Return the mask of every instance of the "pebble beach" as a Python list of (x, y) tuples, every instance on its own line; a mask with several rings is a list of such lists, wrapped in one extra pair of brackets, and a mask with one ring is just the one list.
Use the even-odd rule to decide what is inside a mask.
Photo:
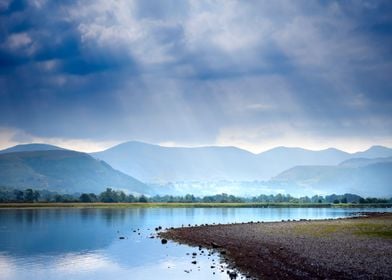
[(392, 214), (385, 213), (373, 214), (367, 212), (365, 216), (333, 220), (292, 221), (272, 222), (254, 222), (239, 224), (217, 225), (205, 225), (172, 229), (160, 233), (160, 237), (182, 243), (214, 250), (220, 253), (221, 258), (248, 278), (253, 279), (392, 279)]

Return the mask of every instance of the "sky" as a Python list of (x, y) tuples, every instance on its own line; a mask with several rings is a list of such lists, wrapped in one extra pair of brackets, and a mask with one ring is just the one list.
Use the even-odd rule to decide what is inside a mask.
[(392, 146), (392, 2), (351, 0), (341, 1), (296, 1), (168, 0), (162, 1), (56, 0), (0, 0), (0, 149), (19, 143), (43, 142), (83, 151), (96, 151), (124, 141), (135, 140), (170, 146), (230, 145), (256, 152), (260, 152), (276, 146), (296, 146), (315, 150), (334, 147), (349, 151), (363, 150), (372, 145)]

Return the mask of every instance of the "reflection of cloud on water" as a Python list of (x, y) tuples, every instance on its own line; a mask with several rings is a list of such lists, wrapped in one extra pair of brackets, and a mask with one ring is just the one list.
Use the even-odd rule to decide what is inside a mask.
[(16, 267), (9, 257), (2, 255), (0, 255), (0, 265), (1, 279), (14, 279), (16, 274)]
[(191, 264), (191, 259), (189, 256), (185, 257), (172, 257), (168, 256), (155, 263), (151, 263), (144, 265), (126, 267), (110, 259), (102, 253), (94, 252), (96, 253), (74, 254), (68, 254), (54, 257), (46, 256), (42, 258), (25, 259), (21, 259), (0, 255), (0, 262), (1, 280), (8, 280), (14, 279), (21, 280), (44, 279), (62, 280), (69, 279), (79, 280), (84, 279), (96, 279), (100, 280), (109, 279), (154, 279), (159, 278), (176, 280), (177, 279), (186, 279), (190, 280), (203, 279), (228, 279), (227, 274), (215, 270), (216, 274), (210, 269), (211, 263), (206, 257), (197, 256), (197, 265)]
[(55, 261), (53, 265), (54, 269), (60, 272), (65, 273), (78, 273), (91, 271), (103, 269), (108, 270), (118, 265), (104, 257), (104, 255), (95, 253), (90, 253), (88, 254), (67, 254), (61, 257)]

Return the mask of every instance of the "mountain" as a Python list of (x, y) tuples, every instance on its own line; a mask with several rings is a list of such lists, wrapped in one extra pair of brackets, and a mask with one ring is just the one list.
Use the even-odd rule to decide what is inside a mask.
[(101, 152), (90, 154), (109, 163), (115, 168), (125, 173), (130, 174), (144, 181), (152, 182), (156, 182), (204, 180), (206, 181), (217, 180), (228, 178), (239, 178), (254, 179), (255, 175), (263, 172), (262, 167), (257, 164), (257, 156), (249, 152), (233, 147), (211, 147), (189, 148), (165, 147), (138, 142), (127, 142)]
[(2, 150), (0, 150), (0, 154), (15, 152), (19, 152), (38, 151), (57, 150), (64, 150), (64, 149), (53, 145), (37, 143), (34, 143), (30, 144), (22, 144), (18, 145)]
[(378, 163), (388, 162), (392, 162), (392, 157), (383, 157), (379, 158), (354, 158), (344, 161), (338, 165), (348, 167), (360, 167)]
[(269, 179), (285, 170), (298, 165), (335, 165), (350, 157), (350, 154), (336, 149), (331, 148), (323, 150), (317, 151), (308, 150), (300, 148), (278, 147), (259, 154), (258, 155), (258, 164), (262, 166), (266, 176), (264, 179)]
[(298, 148), (278, 147), (259, 154), (254, 154), (236, 147), (221, 147), (217, 146), (192, 148), (166, 147), (139, 142), (130, 141), (90, 155), (105, 161), (118, 170), (147, 182), (200, 181), (214, 181), (225, 180), (240, 181), (267, 180), (288, 169), (300, 165), (336, 165), (345, 160), (366, 155), (392, 154), (392, 149), (375, 146), (364, 152), (351, 154), (332, 148), (319, 151), (314, 151)]
[(392, 160), (377, 161), (362, 159), (348, 161), (336, 166), (298, 166), (288, 169), (272, 179), (271, 183), (280, 187), (303, 190), (307, 189), (321, 193), (342, 193), (346, 192), (353, 193), (365, 196), (388, 197), (392, 197), (392, 189), (391, 185), (392, 179)]
[(46, 189), (59, 192), (73, 193), (76, 192), (91, 192), (98, 193), (102, 191), (107, 187), (111, 187), (137, 193), (149, 193), (150, 188), (132, 177), (122, 173), (114, 169), (109, 165), (103, 161), (95, 159), (88, 154), (67, 150), (60, 150), (31, 151), (6, 153), (0, 154), (0, 185), (8, 187)]
[(367, 150), (362, 152), (358, 152), (353, 154), (353, 157), (358, 158), (377, 158), (388, 157), (392, 157), (392, 149), (386, 147), (380, 146), (373, 146)]

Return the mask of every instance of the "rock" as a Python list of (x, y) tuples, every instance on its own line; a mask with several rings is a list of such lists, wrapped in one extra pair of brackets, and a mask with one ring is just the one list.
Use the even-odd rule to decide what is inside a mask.
[(161, 243), (163, 244), (167, 244), (168, 240), (167, 242), (167, 239), (161, 239)]
[(236, 279), (238, 275), (235, 271), (231, 271), (230, 273), (228, 270), (228, 274), (231, 280), (232, 279)]

